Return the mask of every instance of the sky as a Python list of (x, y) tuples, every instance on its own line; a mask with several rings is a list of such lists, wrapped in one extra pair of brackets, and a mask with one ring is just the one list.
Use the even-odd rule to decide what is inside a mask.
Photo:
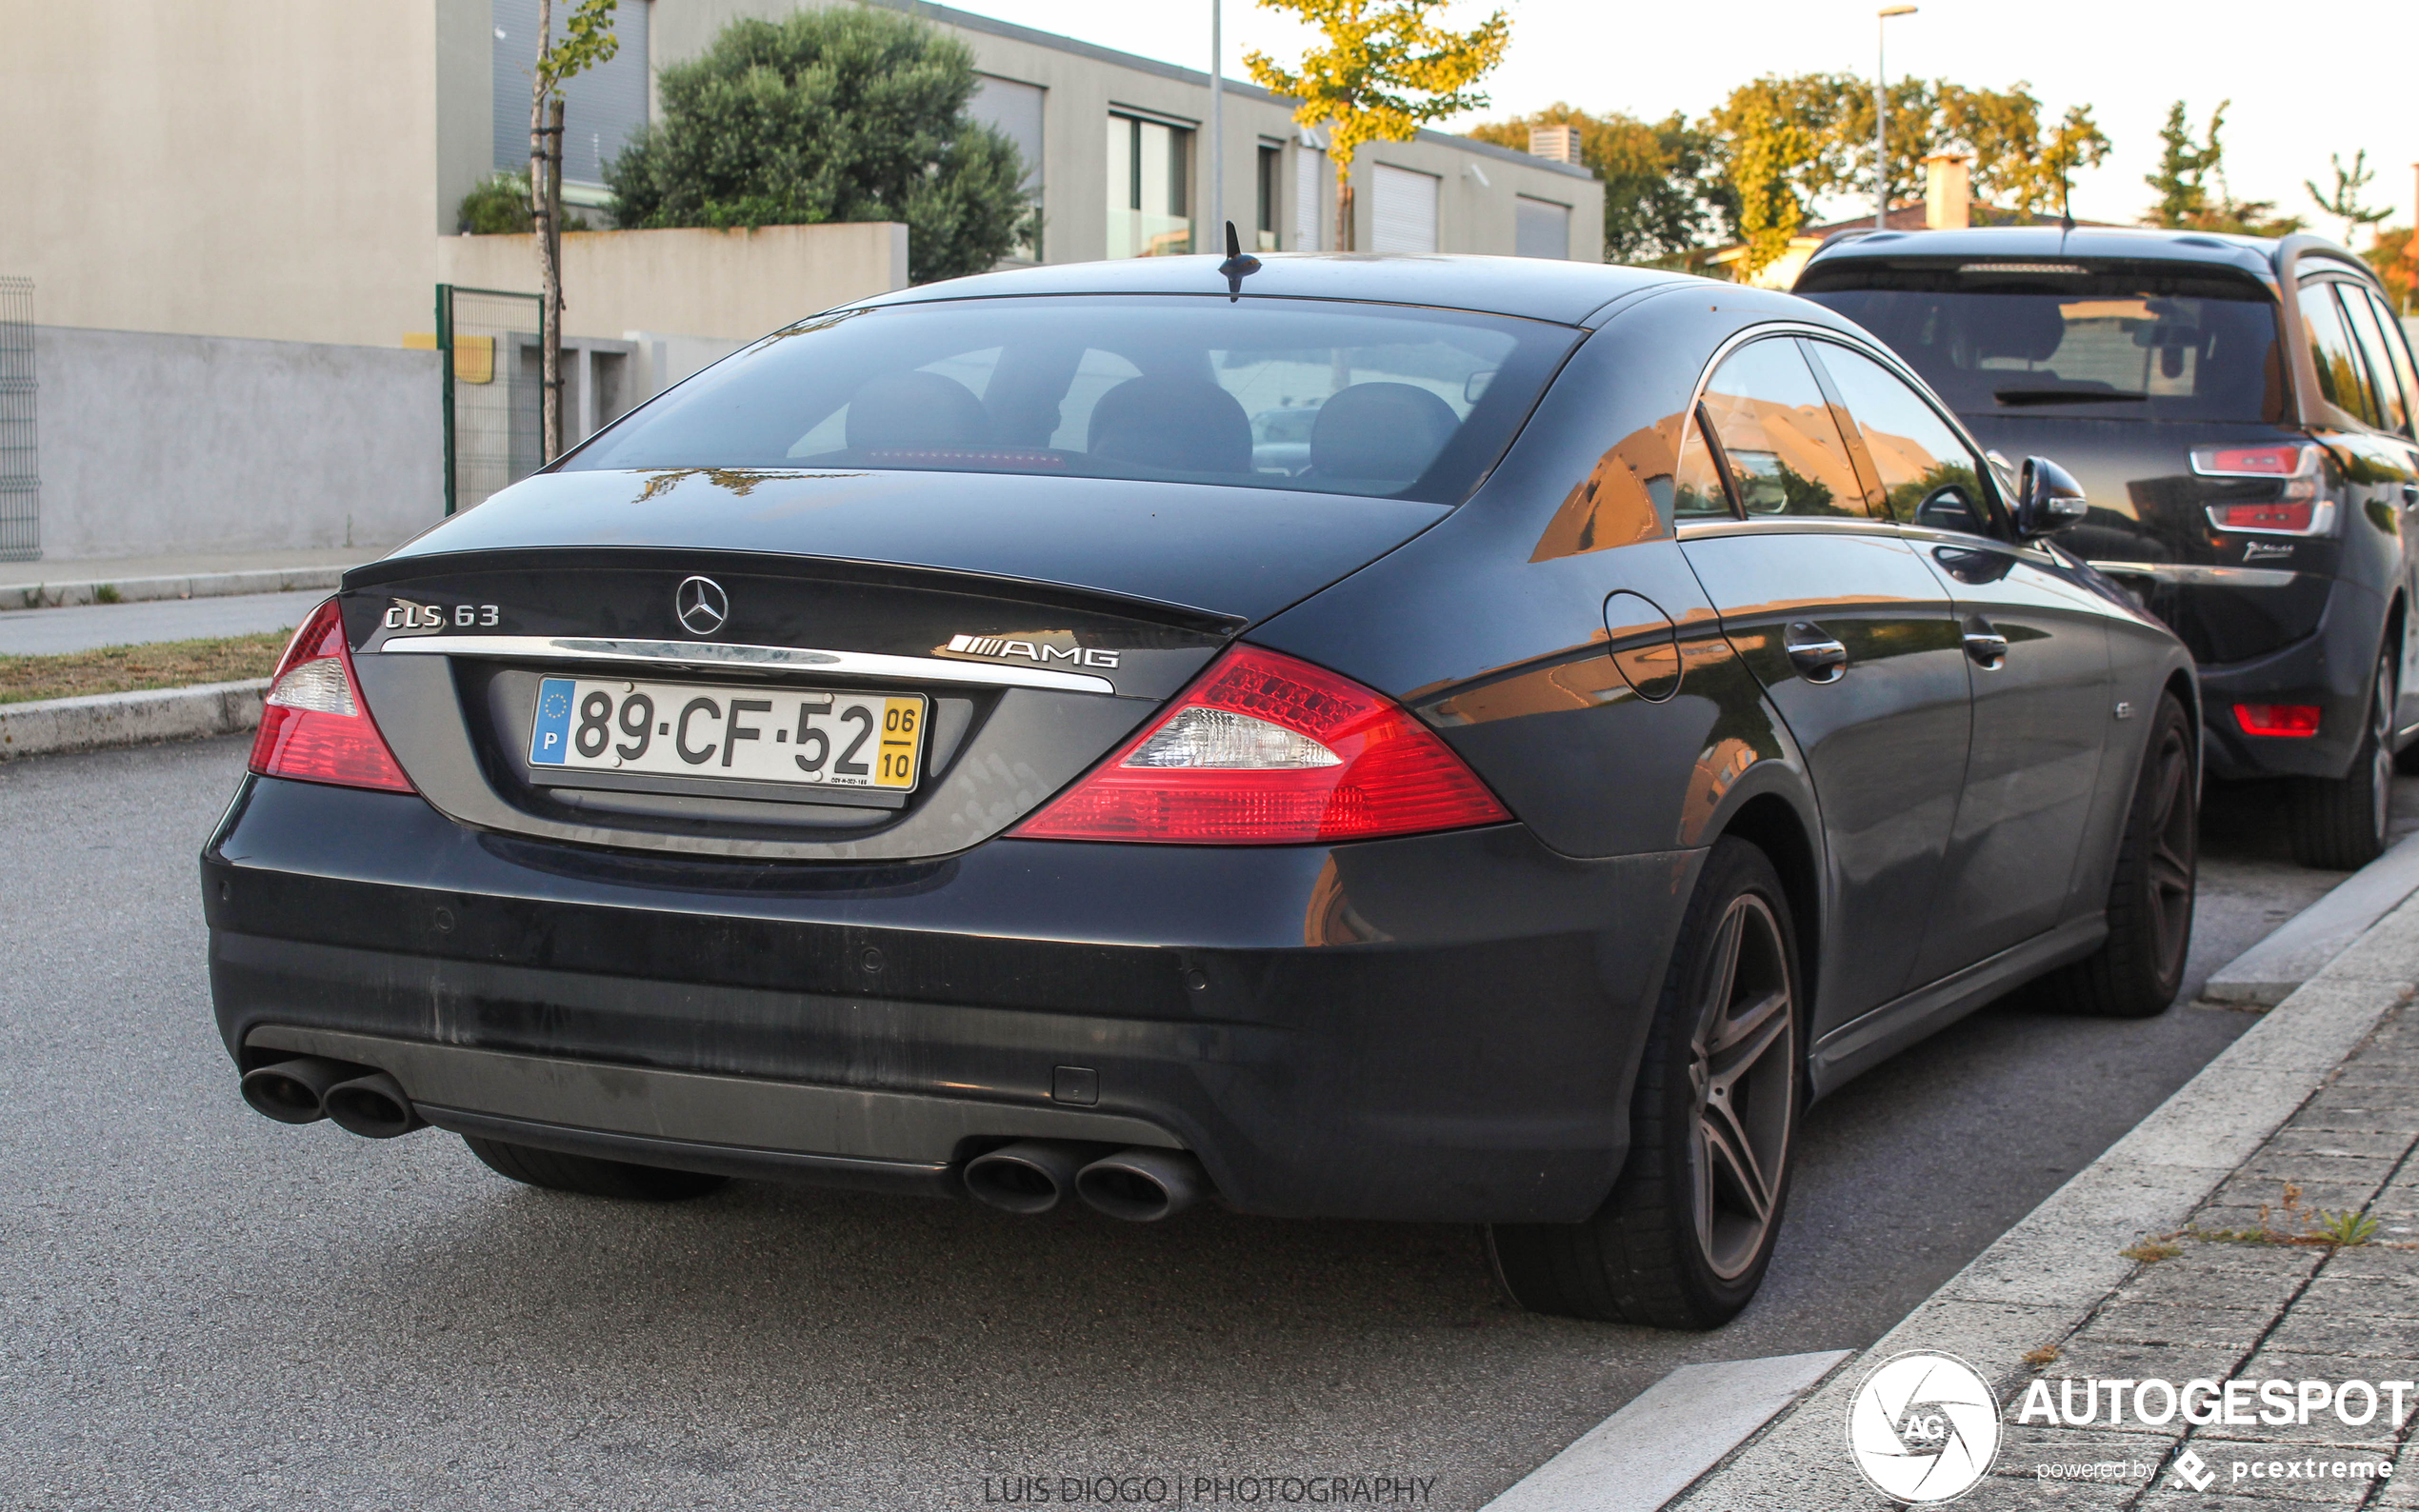
[[(2169, 105), (2184, 99), (2197, 137), (2215, 106), (2231, 98), (2223, 134), (2229, 181), (2237, 198), (2269, 200), (2338, 239), (2344, 228), (2311, 202), (2303, 180), (2332, 189), (2329, 156), (2365, 149), (2375, 178), (2362, 193), (2369, 204), (2392, 208), (2391, 225), (2411, 225), (2419, 132), (2419, 6), (2408, 0), (2338, 0), (2329, 5), (2153, 4), (2141, 0), (1922, 0), (1919, 13), (1889, 21), (1888, 71), (1993, 89), (2026, 81), (2049, 118), (2086, 103), (2115, 149), (2103, 165), (2075, 179), (2074, 212), (2081, 218), (2131, 223), (2143, 214)], [(1721, 0), (1715, 4), (1608, 4), (1601, 0), (1501, 0), (1514, 26), (1508, 58), (1487, 83), (1493, 106), (1444, 129), (1524, 113), (1559, 101), (1656, 120), (1675, 109), (1701, 116), (1737, 85), (1766, 72), (1851, 71), (1869, 78), (1875, 67), (1876, 5), (1807, 0)], [(1211, 0), (950, 0), (955, 8), (1206, 70)], [(1310, 34), (1289, 15), (1241, 0), (1223, 0), (1227, 77), (1245, 80), (1242, 54), (1254, 47), (1290, 67)], [(1494, 7), (1455, 0), (1447, 21), (1467, 29)]]

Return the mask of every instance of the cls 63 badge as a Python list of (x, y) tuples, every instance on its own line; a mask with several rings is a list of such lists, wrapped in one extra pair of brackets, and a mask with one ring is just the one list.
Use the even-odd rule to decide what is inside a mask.
[(500, 624), (500, 607), (490, 604), (484, 605), (463, 604), (448, 607), (424, 604), (398, 598), (391, 601), (382, 619), (383, 628), (399, 634), (421, 635), (437, 633), (449, 627), (464, 628), (495, 627)]

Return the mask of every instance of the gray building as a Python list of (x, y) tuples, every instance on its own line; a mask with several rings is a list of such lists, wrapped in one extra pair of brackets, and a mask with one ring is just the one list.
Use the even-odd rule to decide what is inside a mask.
[[(968, 44), (984, 77), (973, 112), (1004, 130), (1023, 149), (1044, 217), (1039, 244), (1019, 249), (1026, 260), (1056, 263), (1191, 250), (1210, 246), (1208, 74), (917, 0), (868, 0), (923, 18)], [(1412, 141), (1364, 147), (1354, 167), (1356, 248), (1367, 250), (1470, 252), (1598, 260), (1602, 257), (1602, 186), (1584, 169), (1440, 132), (1422, 131)], [(617, 20), (622, 54), (567, 88), (566, 198), (604, 208), (602, 166), (648, 117), (654, 70), (702, 53), (725, 26), (741, 16), (778, 17), (802, 8), (801, 0), (624, 0)], [(1323, 138), (1293, 124), (1290, 102), (1229, 77), (1223, 106), (1222, 209), (1259, 250), (1324, 249), (1333, 244), (1334, 177)], [(448, 112), (487, 109), (495, 168), (527, 164), (529, 77), (537, 0), (493, 0), (491, 87), (485, 98), (449, 101)]]

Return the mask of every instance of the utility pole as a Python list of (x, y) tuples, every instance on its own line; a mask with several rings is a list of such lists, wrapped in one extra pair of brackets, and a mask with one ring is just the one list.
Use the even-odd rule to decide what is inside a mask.
[(1876, 191), (1875, 230), (1887, 230), (1889, 182), (1887, 159), (1887, 124), (1886, 24), (1889, 18), (1916, 13), (1918, 8), (1913, 5), (1896, 5), (1877, 11), (1877, 66), (1874, 103), (1875, 111)]
[(1218, 256), (1223, 231), (1222, 0), (1210, 0), (1210, 93), (1208, 121), (1210, 138), (1206, 239), (1210, 246), (1196, 249)]

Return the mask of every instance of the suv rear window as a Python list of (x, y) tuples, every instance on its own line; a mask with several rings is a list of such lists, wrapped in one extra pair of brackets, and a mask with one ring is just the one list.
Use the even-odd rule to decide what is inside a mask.
[(2050, 263), (1976, 263), (1914, 267), (1848, 262), (1810, 269), (1796, 291), (1861, 324), (1915, 368), (1952, 408), (1972, 415), (2036, 412), (2143, 419), (2277, 423), (2285, 412), (2274, 303), (2265, 289), (2248, 281)]
[(1498, 456), (1580, 332), (1561, 326), (1482, 314), (1331, 301), (1228, 299), (1222, 295), (997, 298), (910, 303), (831, 313), (767, 337), (627, 416), (564, 463), (567, 469), (873, 469), (1030, 473), (1243, 486), (1457, 503)]

